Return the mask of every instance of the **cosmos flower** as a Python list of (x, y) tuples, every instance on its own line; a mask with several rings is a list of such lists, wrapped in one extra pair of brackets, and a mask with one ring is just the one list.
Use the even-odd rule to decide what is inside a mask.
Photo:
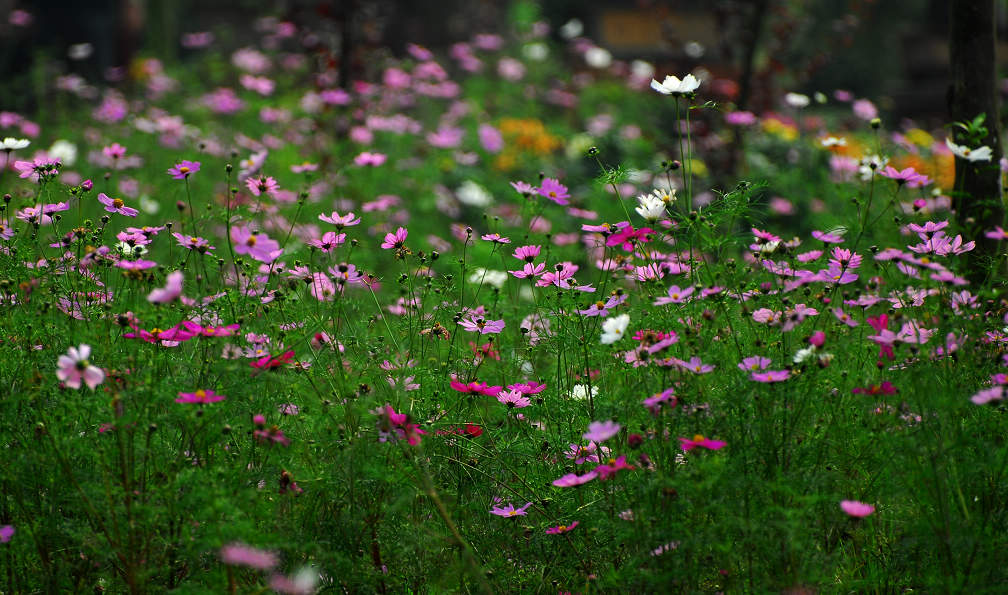
[(652, 89), (662, 94), (676, 96), (680, 96), (692, 93), (700, 86), (701, 81), (691, 74), (687, 74), (681, 80), (677, 77), (672, 75), (667, 75), (661, 83), (653, 78), (650, 84)]
[(196, 162), (184, 160), (168, 169), (167, 173), (173, 177), (173, 179), (184, 180), (200, 170), (200, 162)]
[(180, 297), (183, 287), (183, 271), (174, 271), (167, 276), (166, 280), (166, 284), (164, 288), (154, 289), (148, 296), (148, 301), (152, 303), (159, 304), (172, 302)]
[(175, 402), (179, 403), (190, 404), (195, 403), (204, 404), (218, 402), (225, 399), (224, 395), (217, 394), (210, 390), (199, 389), (191, 393), (179, 392)]
[(562, 185), (557, 179), (549, 178), (544, 178), (539, 188), (535, 189), (536, 193), (552, 201), (561, 206), (569, 204), (570, 195), (566, 186)]
[(842, 500), (840, 504), (841, 509), (847, 514), (853, 517), (862, 518), (869, 516), (875, 512), (875, 506), (858, 501), (848, 500)]
[(91, 353), (91, 347), (86, 344), (82, 344), (77, 347), (70, 347), (67, 353), (59, 356), (57, 363), (58, 367), (56, 374), (57, 378), (67, 387), (76, 389), (80, 388), (82, 380), (93, 391), (105, 378), (105, 371), (91, 364), (88, 359)]
[(946, 144), (950, 151), (957, 157), (970, 162), (987, 161), (991, 161), (993, 155), (991, 147), (984, 146), (977, 148), (971, 148), (953, 143), (951, 139), (946, 138)]
[(527, 509), (531, 506), (531, 502), (530, 502), (520, 508), (516, 508), (510, 504), (504, 507), (495, 506), (490, 510), (491, 514), (504, 517), (524, 516), (527, 515)]
[(584, 439), (592, 442), (601, 443), (615, 436), (621, 430), (621, 425), (615, 422), (607, 420), (601, 422), (595, 421), (590, 423), (588, 427), (588, 432), (582, 435)]
[(722, 448), (726, 445), (726, 442), (722, 441), (708, 439), (701, 435), (695, 435), (692, 439), (683, 437), (679, 438), (683, 452), (689, 452), (698, 447), (705, 448), (711, 450), (718, 450)]

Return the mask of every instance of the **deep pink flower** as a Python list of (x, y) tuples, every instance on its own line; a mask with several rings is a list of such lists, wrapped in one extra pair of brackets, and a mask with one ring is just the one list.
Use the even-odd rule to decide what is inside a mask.
[(489, 386), (485, 383), (473, 382), (466, 384), (453, 379), (449, 382), (452, 389), (465, 394), (478, 394), (495, 397), (503, 390), (503, 386)]
[(883, 395), (889, 395), (897, 393), (898, 391), (894, 385), (889, 381), (884, 381), (880, 384), (873, 384), (866, 387), (857, 387), (852, 390), (852, 394)]
[(528, 395), (541, 393), (546, 388), (546, 384), (540, 384), (533, 381), (528, 382), (508, 385), (509, 390), (517, 391), (523, 394)]
[(15, 532), (14, 526), (9, 525), (5, 525), (0, 528), (0, 543), (6, 543), (10, 541)]
[(726, 445), (726, 442), (708, 439), (701, 435), (695, 435), (692, 439), (681, 437), (679, 439), (684, 452), (689, 452), (695, 448), (700, 447), (712, 450), (718, 450), (722, 448)]
[(86, 344), (82, 344), (77, 347), (69, 347), (67, 354), (60, 355), (57, 362), (58, 368), (55, 375), (67, 388), (79, 389), (82, 381), (92, 390), (105, 379), (105, 372), (101, 369), (90, 364), (88, 358), (91, 353), (91, 347)]
[(619, 470), (634, 470), (635, 467), (626, 463), (626, 455), (622, 455), (616, 458), (610, 459), (607, 463), (600, 465), (595, 468), (595, 472), (598, 473), (600, 480), (607, 480), (613, 477)]
[(217, 394), (210, 390), (199, 389), (191, 393), (179, 392), (175, 402), (188, 404), (195, 403), (204, 404), (218, 402), (225, 399), (224, 395)]
[(387, 233), (384, 238), (384, 240), (380, 247), (383, 249), (395, 249), (397, 250), (404, 247), (408, 232), (404, 227), (398, 227), (395, 233)]
[(853, 517), (862, 518), (869, 516), (875, 512), (875, 506), (858, 501), (848, 500), (844, 500), (840, 502), (840, 506), (845, 513)]
[(550, 534), (561, 534), (566, 533), (574, 529), (579, 523), (579, 521), (575, 521), (568, 525), (560, 525), (548, 528), (545, 531), (545, 533)]
[(184, 160), (167, 170), (167, 173), (177, 180), (183, 180), (200, 170), (200, 162), (196, 162)]
[(294, 356), (294, 350), (289, 350), (277, 356), (268, 355), (258, 359), (253, 362), (249, 362), (251, 367), (261, 369), (274, 369), (291, 363)]

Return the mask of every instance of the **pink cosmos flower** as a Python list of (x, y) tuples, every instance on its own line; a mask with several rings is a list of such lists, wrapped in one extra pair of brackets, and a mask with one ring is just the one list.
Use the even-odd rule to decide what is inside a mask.
[(768, 358), (759, 356), (752, 356), (743, 359), (738, 365), (740, 370), (753, 372), (766, 369), (772, 361)]
[(263, 233), (253, 234), (250, 228), (246, 226), (233, 226), (230, 231), (235, 254), (246, 254), (261, 262), (270, 263), (282, 254), (279, 243)]
[(718, 450), (722, 448), (726, 445), (726, 442), (722, 441), (708, 439), (701, 435), (695, 435), (692, 439), (681, 437), (679, 439), (682, 448), (684, 452), (689, 452), (695, 448), (700, 447), (712, 450)]
[(546, 534), (561, 534), (566, 533), (574, 529), (579, 523), (579, 521), (575, 521), (568, 525), (560, 525), (548, 528), (545, 531)]
[(191, 250), (195, 250), (204, 253), (216, 249), (205, 238), (193, 236), (184, 236), (183, 234), (176, 232), (171, 232), (181, 247)]
[(251, 177), (246, 180), (246, 186), (253, 195), (257, 197), (264, 193), (272, 197), (279, 188), (279, 184), (273, 177), (261, 175), (255, 178)]
[(552, 484), (557, 487), (573, 487), (585, 484), (597, 478), (599, 474), (595, 471), (592, 471), (580, 476), (573, 473), (567, 474), (558, 479), (553, 481)]
[(884, 381), (880, 384), (873, 384), (867, 387), (857, 387), (852, 390), (852, 394), (883, 395), (889, 395), (897, 393), (898, 391), (894, 385), (889, 381)]
[(984, 236), (991, 239), (1000, 240), (1004, 240), (1008, 239), (1008, 232), (999, 226), (996, 226), (994, 230), (985, 232)]
[(466, 384), (453, 379), (450, 382), (450, 387), (455, 390), (464, 394), (478, 394), (495, 397), (503, 390), (503, 386), (490, 386), (484, 383), (473, 381)]
[(780, 382), (788, 379), (790, 375), (790, 370), (765, 370), (767, 371), (753, 372), (750, 377), (754, 381), (765, 383), (771, 383)]
[(335, 225), (338, 229), (342, 230), (345, 227), (358, 225), (361, 221), (353, 212), (349, 212), (345, 215), (340, 215), (334, 210), (331, 215), (326, 215), (322, 214), (318, 216), (319, 220)]
[(595, 468), (595, 472), (599, 473), (599, 479), (604, 481), (610, 479), (620, 470), (633, 470), (636, 468), (626, 462), (626, 455), (621, 455), (620, 457), (611, 459), (605, 464), (600, 465)]
[(86, 344), (82, 344), (77, 347), (69, 347), (67, 354), (60, 355), (57, 362), (58, 368), (56, 374), (57, 378), (67, 387), (76, 389), (80, 388), (82, 380), (92, 391), (97, 386), (102, 383), (105, 377), (105, 371), (89, 363), (88, 358), (91, 353), (91, 347)]
[(338, 234), (330, 231), (323, 234), (322, 239), (312, 239), (308, 241), (308, 244), (317, 248), (325, 253), (330, 253), (338, 246), (344, 243), (347, 235), (343, 233)]
[(363, 152), (355, 157), (354, 162), (360, 166), (379, 166), (385, 163), (387, 159), (387, 155), (381, 153)]
[(125, 156), (126, 152), (126, 148), (117, 143), (112, 143), (114, 144), (102, 148), (103, 155), (114, 160), (118, 160)]
[(179, 298), (182, 292), (183, 286), (183, 271), (174, 271), (167, 276), (166, 280), (166, 284), (164, 288), (154, 289), (148, 296), (148, 301), (152, 303), (159, 304), (172, 302)]
[(971, 401), (975, 404), (980, 405), (984, 405), (990, 402), (1003, 400), (1005, 395), (1004, 391), (1004, 387), (999, 385), (986, 389), (980, 391), (971, 397)]
[(481, 239), (485, 241), (489, 241), (500, 244), (506, 244), (510, 243), (510, 239), (506, 237), (502, 237), (499, 233), (493, 233), (491, 234), (485, 234), (481, 236)]
[(167, 173), (173, 177), (173, 179), (182, 180), (186, 179), (191, 175), (199, 171), (200, 169), (200, 162), (196, 162), (184, 160), (167, 170)]
[(527, 515), (527, 510), (531, 505), (531, 501), (524, 506), (516, 509), (513, 505), (510, 504), (505, 507), (494, 506), (490, 511), (494, 515), (505, 517), (523, 516)]
[(523, 394), (528, 395), (541, 393), (546, 387), (546, 385), (530, 381), (530, 382), (508, 385), (509, 390), (517, 391)]
[(395, 233), (386, 233), (383, 243), (379, 246), (383, 249), (395, 249), (397, 250), (404, 247), (408, 232), (406, 228), (398, 227)]
[(588, 430), (583, 436), (584, 439), (592, 442), (601, 443), (615, 436), (621, 430), (621, 425), (610, 420), (599, 422), (597, 421), (589, 423)]
[(468, 331), (473, 332), (478, 332), (481, 334), (496, 334), (502, 332), (506, 324), (503, 319), (494, 321), (486, 320), (481, 317), (471, 317), (469, 318), (460, 320), (458, 324)]
[(15, 532), (14, 526), (9, 525), (5, 525), (0, 528), (0, 543), (6, 543), (10, 541)]
[(840, 504), (841, 509), (847, 514), (853, 517), (862, 518), (869, 516), (875, 512), (875, 506), (858, 501), (848, 500), (842, 500)]
[(248, 546), (239, 542), (235, 542), (230, 544), (223, 546), (219, 554), (221, 561), (225, 564), (235, 566), (244, 566), (255, 569), (265, 571), (274, 568), (278, 563), (278, 557), (273, 553)]
[(515, 390), (511, 390), (509, 391), (501, 391), (496, 397), (499, 402), (505, 405), (509, 408), (523, 408), (531, 406), (531, 400), (520, 392)]
[(881, 175), (895, 181), (900, 185), (906, 184), (909, 188), (917, 188), (928, 184), (931, 180), (926, 176), (918, 173), (914, 168), (910, 167), (901, 170), (897, 170), (891, 166), (886, 166)]
[(560, 205), (568, 205), (570, 196), (567, 187), (561, 184), (557, 179), (549, 178), (544, 178), (540, 186), (536, 191), (539, 195), (549, 199)]
[(105, 212), (118, 213), (130, 217), (135, 217), (140, 212), (134, 208), (126, 207), (124, 201), (119, 198), (112, 199), (103, 193), (99, 193), (98, 200), (105, 208)]
[(210, 390), (199, 389), (191, 393), (179, 392), (178, 396), (175, 400), (176, 403), (191, 404), (195, 403), (204, 404), (218, 402), (225, 399), (224, 395), (217, 394)]
[(667, 296), (660, 297), (654, 301), (653, 305), (658, 306), (670, 304), (681, 304), (690, 301), (691, 297), (695, 290), (695, 287), (689, 287), (682, 289), (677, 285), (672, 285), (667, 292)]

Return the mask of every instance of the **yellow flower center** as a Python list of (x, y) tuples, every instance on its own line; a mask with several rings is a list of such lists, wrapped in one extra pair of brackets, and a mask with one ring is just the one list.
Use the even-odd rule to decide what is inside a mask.
[(117, 198), (113, 200), (113, 203), (114, 207), (118, 208), (122, 208), (124, 205), (124, 201), (121, 199)]
[(187, 166), (183, 166), (179, 167), (179, 172), (183, 174), (187, 174), (191, 171), (189, 167)]
[(705, 437), (702, 435), (696, 434), (698, 435), (694, 435), (693, 440), (695, 442), (701, 442), (705, 441)]
[(247, 246), (251, 247), (255, 246), (257, 241), (255, 236), (251, 236), (247, 239), (246, 244)]
[(199, 389), (194, 392), (195, 396), (199, 399), (203, 399), (206, 397), (206, 393), (203, 389)]

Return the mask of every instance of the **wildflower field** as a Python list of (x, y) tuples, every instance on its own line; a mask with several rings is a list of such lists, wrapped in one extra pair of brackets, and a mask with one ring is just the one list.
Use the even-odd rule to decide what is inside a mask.
[[(887, 118), (874, 102), (841, 89), (783, 89), (771, 110), (737, 110), (732, 82), (701, 66), (669, 74), (642, 60), (618, 60), (569, 23), (556, 35), (528, 3), (518, 3), (505, 30), (433, 51), (415, 44), (378, 56), (359, 79), (344, 81), (310, 25), (266, 17), (255, 22), (255, 44), (239, 45), (209, 31), (182, 36), (183, 61), (143, 57), (103, 80), (61, 73), (42, 79), (47, 93), (34, 109), (14, 109), (0, 98), (0, 405), (0, 588), (1, 592), (360, 593), (999, 592), (1008, 582), (1008, 421), (1008, 300), (1004, 290), (1003, 205), (969, 195), (970, 176), (1002, 175), (997, 113), (980, 113), (934, 128)], [(14, 11), (12, 25), (45, 27), (43, 15)]]

